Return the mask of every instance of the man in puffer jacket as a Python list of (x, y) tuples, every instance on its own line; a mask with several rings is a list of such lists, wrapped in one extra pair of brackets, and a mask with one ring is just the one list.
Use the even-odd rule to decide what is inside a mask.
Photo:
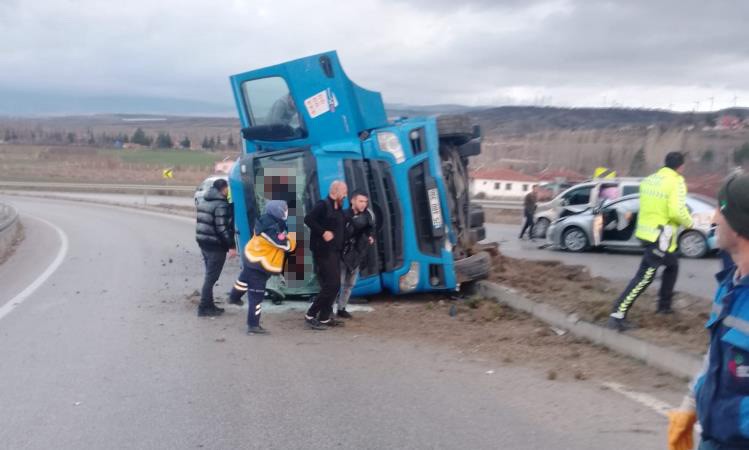
[(255, 225), (253, 237), (245, 247), (243, 254), (242, 271), (231, 292), (229, 303), (242, 306), (241, 296), (247, 291), (249, 307), (247, 321), (247, 334), (267, 334), (267, 330), (260, 325), (260, 320), (266, 284), (270, 276), (281, 274), (285, 263), (286, 254), (294, 251), (296, 247), (295, 233), (289, 233), (287, 228), (288, 208), (286, 202), (279, 200), (271, 200), (266, 205), (264, 214), (260, 216)]
[(231, 207), (227, 200), (228, 192), (228, 182), (223, 179), (217, 179), (197, 207), (196, 239), (201, 251), (205, 266), (205, 276), (201, 292), (201, 298), (198, 310), (198, 317), (217, 316), (223, 313), (223, 309), (214, 305), (213, 288), (219, 278), (227, 257), (227, 252), (231, 256), (236, 254), (235, 250), (233, 219)]

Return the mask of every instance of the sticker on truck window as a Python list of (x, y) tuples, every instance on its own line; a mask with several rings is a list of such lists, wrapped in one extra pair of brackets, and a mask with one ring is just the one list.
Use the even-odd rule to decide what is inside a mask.
[(438, 192), (437, 188), (433, 188), (428, 190), (428, 195), (430, 206), (431, 216), (434, 229), (442, 228), (443, 224), (442, 219), (442, 213), (439, 198)]

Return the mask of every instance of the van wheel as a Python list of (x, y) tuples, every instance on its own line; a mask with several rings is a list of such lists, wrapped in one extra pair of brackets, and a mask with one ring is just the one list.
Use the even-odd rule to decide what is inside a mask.
[(679, 250), (684, 257), (691, 258), (702, 258), (708, 253), (708, 246), (707, 241), (703, 234), (694, 230), (690, 230), (681, 234), (678, 242)]

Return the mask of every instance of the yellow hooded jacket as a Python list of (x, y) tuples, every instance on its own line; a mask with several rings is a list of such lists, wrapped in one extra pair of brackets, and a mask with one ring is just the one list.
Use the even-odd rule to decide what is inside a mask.
[(244, 250), (245, 256), (250, 262), (258, 264), (266, 271), (273, 274), (278, 274), (282, 273), (286, 254), (292, 252), (296, 249), (296, 242), (295, 233), (291, 232), (286, 237), (286, 243), (278, 243), (273, 239), (263, 233), (254, 235), (252, 239), (247, 244)]
[(640, 185), (640, 205), (636, 231), (636, 237), (642, 240), (653, 243), (658, 241), (661, 233), (665, 228), (670, 227), (671, 241), (668, 251), (673, 253), (677, 248), (679, 227), (692, 228), (692, 217), (686, 205), (687, 188), (683, 177), (676, 171), (667, 167), (663, 167), (657, 172), (645, 178)]

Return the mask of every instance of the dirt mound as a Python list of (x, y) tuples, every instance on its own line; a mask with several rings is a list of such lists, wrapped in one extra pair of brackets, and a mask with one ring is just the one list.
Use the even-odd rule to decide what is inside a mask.
[[(585, 266), (566, 265), (556, 261), (528, 261), (500, 255), (494, 256), (494, 265), (490, 280), (518, 290), (532, 300), (557, 306), (567, 312), (577, 314), (582, 320), (602, 324), (606, 321), (613, 303), (624, 287), (624, 283), (616, 283), (601, 277), (593, 277)], [(695, 353), (704, 353), (707, 347), (708, 337), (703, 325), (708, 318), (710, 306), (708, 302), (685, 293), (676, 293), (673, 304), (676, 314), (669, 316), (654, 315), (658, 282), (656, 281), (637, 301), (629, 314), (629, 319), (640, 328), (630, 331), (632, 335), (660, 344)]]

